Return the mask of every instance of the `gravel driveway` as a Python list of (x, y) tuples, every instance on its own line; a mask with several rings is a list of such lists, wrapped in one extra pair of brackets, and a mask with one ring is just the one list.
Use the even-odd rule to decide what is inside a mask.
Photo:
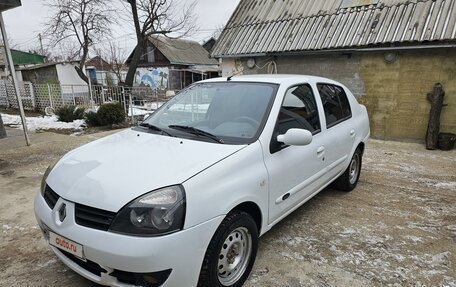
[[(361, 177), (357, 188), (348, 194), (328, 188), (293, 213), (261, 238), (257, 260), (251, 275), (245, 286), (291, 286), (447, 286), (456, 287), (456, 151), (428, 151), (420, 144), (371, 140), (365, 153)], [(34, 146), (27, 148), (19, 130), (7, 129), (9, 138), (0, 140), (0, 271), (0, 286), (95, 286), (67, 268), (55, 257), (47, 246), (35, 222), (33, 210), (33, 198), (40, 185), (41, 178), (49, 163), (71, 149), (105, 135), (110, 132), (79, 136), (71, 136), (52, 133), (35, 133), (30, 136)]]

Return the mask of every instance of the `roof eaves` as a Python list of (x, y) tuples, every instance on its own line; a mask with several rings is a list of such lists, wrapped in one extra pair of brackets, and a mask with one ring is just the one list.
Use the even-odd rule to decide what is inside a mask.
[(219, 64), (217, 62), (211, 63), (194, 62), (190, 63), (186, 62), (182, 62), (174, 61), (169, 63), (172, 65), (185, 65), (189, 66), (198, 65), (206, 65), (210, 66), (217, 65)]
[(16, 69), (19, 71), (29, 70), (33, 70), (37, 69), (44, 68), (52, 66), (62, 65), (69, 64), (73, 64), (73, 65), (78, 63), (78, 61), (59, 61), (61, 62), (47, 63), (36, 65), (20, 68)]
[(419, 43), (409, 43), (409, 45), (402, 45), (398, 46), (394, 45), (380, 45), (360, 46), (356, 46), (336, 48), (321, 49), (307, 50), (285, 51), (270, 52), (266, 53), (246, 54), (228, 54), (220, 55), (219, 58), (248, 58), (255, 57), (278, 56), (285, 56), (308, 55), (335, 53), (347, 53), (366, 52), (385, 51), (383, 52), (392, 51), (422, 50), (433, 49), (456, 48), (456, 41), (450, 41), (442, 43), (434, 41), (425, 44)]

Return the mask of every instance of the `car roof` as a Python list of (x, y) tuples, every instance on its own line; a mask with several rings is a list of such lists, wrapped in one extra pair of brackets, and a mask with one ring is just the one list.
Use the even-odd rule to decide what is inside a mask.
[[(302, 82), (319, 82), (332, 83), (336, 84), (341, 85), (341, 84), (333, 80), (327, 78), (307, 75), (283, 74), (258, 74), (254, 75), (236, 75), (232, 76), (231, 81), (236, 82), (259, 82), (281, 84), (289, 84), (293, 82), (299, 83)], [(229, 80), (227, 77), (220, 77), (218, 78), (214, 78), (202, 81), (200, 82), (221, 82)]]

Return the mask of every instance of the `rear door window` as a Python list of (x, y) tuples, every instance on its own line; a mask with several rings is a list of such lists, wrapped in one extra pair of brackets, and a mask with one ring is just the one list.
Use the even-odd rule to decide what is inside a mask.
[(317, 86), (322, 102), (325, 114), (327, 129), (347, 119), (351, 118), (351, 110), (349, 102), (346, 94), (343, 88), (335, 85), (329, 84), (317, 84)]

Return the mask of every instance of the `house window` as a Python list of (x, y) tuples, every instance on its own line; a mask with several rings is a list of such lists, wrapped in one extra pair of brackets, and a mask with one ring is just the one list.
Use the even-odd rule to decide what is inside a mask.
[(335, 85), (329, 84), (318, 84), (317, 87), (323, 104), (325, 115), (326, 120), (326, 124), (328, 128), (333, 126), (351, 117), (351, 111), (349, 102), (346, 94), (343, 88)]
[(150, 64), (151, 63), (155, 62), (155, 48), (153, 47), (148, 46), (147, 49), (147, 60)]

